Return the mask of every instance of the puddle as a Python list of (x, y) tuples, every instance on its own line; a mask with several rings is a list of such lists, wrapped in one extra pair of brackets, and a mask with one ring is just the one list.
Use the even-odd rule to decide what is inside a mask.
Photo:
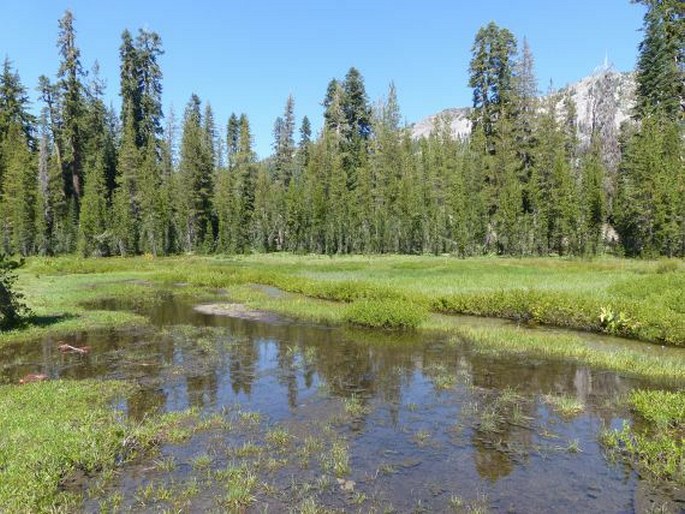
[[(575, 364), (485, 355), (471, 350), (468, 343), (453, 345), (441, 335), (378, 333), (247, 316), (216, 316), (165, 293), (142, 311), (151, 318), (153, 328), (85, 333), (58, 340), (54, 338), (0, 348), (0, 382), (15, 382), (28, 373), (44, 373), (52, 378), (134, 379), (140, 386), (136, 394), (121, 401), (122, 412), (136, 420), (155, 413), (197, 408), (207, 427), (183, 443), (163, 446), (157, 455), (125, 465), (110, 482), (91, 486), (86, 495), (85, 511), (112, 509), (135, 512), (183, 511), (316, 512), (318, 507), (343, 511), (456, 512), (485, 508), (500, 512), (631, 512), (662, 508), (665, 513), (685, 510), (685, 492), (645, 480), (621, 464), (608, 462), (597, 440), (602, 427), (618, 427), (631, 415), (617, 406), (617, 399), (636, 387), (652, 387), (649, 382)], [(571, 397), (584, 408), (574, 417), (559, 416), (545, 399), (548, 395)], [(92, 348), (88, 354), (60, 353), (58, 344)], [(112, 302), (97, 308), (123, 307)]]

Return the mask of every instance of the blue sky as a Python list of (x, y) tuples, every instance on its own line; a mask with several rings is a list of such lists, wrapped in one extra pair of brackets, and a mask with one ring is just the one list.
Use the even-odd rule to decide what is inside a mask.
[(58, 65), (56, 45), (57, 21), (67, 7), (73, 11), (82, 61), (87, 70), (97, 58), (111, 102), (118, 108), (118, 49), (122, 30), (143, 27), (159, 32), (163, 41), (164, 102), (165, 112), (172, 104), (179, 120), (187, 100), (193, 92), (212, 104), (217, 122), (223, 126), (231, 112), (246, 112), (251, 121), (256, 149), (262, 158), (271, 152), (273, 121), (281, 114), (288, 94), (294, 94), (298, 122), (305, 113), (318, 131), (322, 115), (320, 104), (330, 78), (344, 76), (349, 66), (356, 66), (363, 74), (371, 101), (384, 96), (390, 81), (395, 81), (403, 116), (410, 123), (448, 107), (470, 105), (467, 70), (473, 38), (479, 27), (491, 21), (509, 29), (521, 40), (526, 36), (534, 54), (540, 89), (546, 89), (551, 79), (559, 87), (584, 77), (603, 61), (606, 52), (618, 71), (634, 69), (644, 8), (624, 0), (418, 0), (317, 0), (295, 1), (237, 0), (183, 2), (172, 0), (73, 0), (66, 2), (51, 0), (4, 0), (2, 5), (3, 29), (0, 33), (0, 56), (8, 55), (32, 94), (41, 73), (54, 78)]

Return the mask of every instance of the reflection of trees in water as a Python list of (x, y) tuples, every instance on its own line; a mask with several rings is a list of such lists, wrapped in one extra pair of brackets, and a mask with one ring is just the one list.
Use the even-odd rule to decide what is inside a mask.
[(480, 477), (494, 482), (509, 475), (514, 469), (514, 462), (511, 457), (506, 452), (495, 449), (494, 445), (476, 436), (472, 441), (474, 452), (475, 467)]
[(202, 409), (206, 409), (216, 405), (218, 386), (218, 382), (215, 371), (211, 370), (203, 374), (186, 377), (188, 401), (190, 407), (196, 407)]
[(254, 340), (250, 340), (233, 345), (228, 353), (230, 378), (233, 393), (237, 395), (242, 392), (247, 395), (251, 395), (252, 386), (256, 376), (256, 370), (259, 353), (258, 343)]
[(136, 421), (141, 421), (147, 416), (159, 414), (164, 412), (166, 404), (166, 395), (161, 387), (151, 387), (147, 388), (142, 388), (137, 391), (128, 398), (126, 408), (129, 417)]
[[(402, 387), (410, 383), (415, 369), (415, 346), (404, 341), (395, 341), (396, 336), (353, 331), (327, 331), (315, 339), (315, 343), (306, 347), (314, 349), (314, 356), (311, 360), (318, 374), (328, 386), (332, 395), (344, 398), (356, 398), (363, 407), (367, 407), (372, 398), (378, 398), (388, 409), (392, 423), (397, 425), (401, 400)], [(357, 423), (361, 425), (369, 409), (362, 409)], [(418, 341), (412, 336), (413, 343)]]
[(296, 352), (294, 346), (289, 346), (284, 343), (277, 344), (277, 359), (279, 371), (278, 376), (278, 382), (287, 389), (288, 404), (291, 409), (296, 407), (297, 403), (298, 388), (297, 381), (297, 375)]

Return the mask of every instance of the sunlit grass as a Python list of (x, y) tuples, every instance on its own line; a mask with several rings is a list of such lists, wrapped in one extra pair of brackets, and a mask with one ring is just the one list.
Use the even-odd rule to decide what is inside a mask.
[(59, 509), (75, 510), (81, 502), (80, 495), (68, 492), (63, 486), (74, 473), (93, 474), (114, 466), (117, 460), (149, 445), (154, 439), (154, 429), (141, 430), (120, 420), (118, 414), (110, 408), (110, 402), (118, 395), (124, 393), (128, 386), (120, 383), (87, 381), (54, 381), (20, 386), (0, 386), (0, 490), (0, 512), (39, 512)]
[(602, 437), (603, 443), (614, 453), (625, 458), (640, 470), (656, 478), (669, 480), (685, 485), (685, 391), (675, 392), (647, 390), (637, 390), (630, 393), (629, 402), (637, 417), (636, 423), (631, 424), (627, 423), (619, 430), (606, 430)]
[(575, 398), (569, 396), (551, 395), (552, 394), (543, 396), (543, 401), (552, 407), (552, 409), (564, 418), (571, 418), (583, 412), (585, 408), (583, 402)]

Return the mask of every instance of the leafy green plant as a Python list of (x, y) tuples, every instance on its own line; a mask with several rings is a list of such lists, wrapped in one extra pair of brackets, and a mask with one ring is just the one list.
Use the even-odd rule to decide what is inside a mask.
[(602, 307), (600, 311), (599, 319), (602, 326), (609, 333), (618, 335), (621, 334), (630, 334), (634, 332), (637, 327), (637, 323), (622, 311), (615, 311), (610, 307)]

